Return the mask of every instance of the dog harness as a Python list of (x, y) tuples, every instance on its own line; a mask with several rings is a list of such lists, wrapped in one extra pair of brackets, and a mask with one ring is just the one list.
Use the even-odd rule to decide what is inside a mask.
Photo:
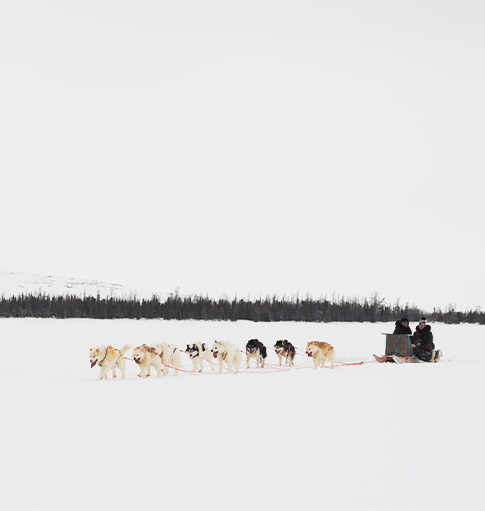
[(98, 364), (101, 368), (102, 366), (102, 362), (104, 362), (104, 360), (105, 360), (107, 356), (108, 348), (106, 348), (105, 356), (104, 357), (100, 363)]

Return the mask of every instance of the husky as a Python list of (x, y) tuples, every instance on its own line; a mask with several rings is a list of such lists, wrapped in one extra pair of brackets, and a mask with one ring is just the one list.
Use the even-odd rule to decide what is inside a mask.
[(127, 345), (124, 346), (120, 349), (116, 349), (109, 345), (107, 346), (99, 346), (90, 349), (89, 354), (92, 369), (96, 364), (101, 368), (99, 376), (99, 380), (108, 379), (108, 374), (111, 369), (112, 373), (112, 377), (116, 378), (115, 368), (119, 368), (121, 373), (121, 378), (125, 380), (125, 369), (126, 367), (124, 355), (133, 346)]
[[(167, 343), (163, 341), (162, 342), (151, 344), (157, 351), (160, 354), (161, 362), (163, 366), (163, 376), (167, 375), (169, 371), (169, 366), (173, 368), (176, 376), (178, 373), (177, 369), (181, 369), (181, 358), (180, 351), (175, 345)], [(147, 375), (149, 377), (149, 371)]]
[(254, 357), (256, 359), (257, 367), (262, 366), (260, 367), (264, 368), (265, 359), (267, 356), (267, 349), (259, 340), (255, 339), (250, 339), (246, 345), (246, 352), (247, 358), (246, 363), (246, 367), (249, 368), (249, 363), (250, 359)]
[(219, 370), (219, 374), (222, 374), (223, 362), (227, 363), (229, 372), (231, 370), (231, 366), (234, 374), (237, 374), (242, 360), (242, 354), (240, 350), (232, 343), (227, 341), (215, 341), (212, 349), (213, 357), (218, 360)]
[(329, 360), (332, 369), (334, 369), (335, 355), (335, 351), (333, 347), (329, 344), (324, 342), (313, 341), (308, 343), (306, 348), (306, 352), (308, 356), (313, 358), (314, 368), (315, 370), (319, 366), (323, 368), (324, 366), (325, 360)]
[(132, 355), (134, 360), (140, 367), (140, 372), (137, 377), (145, 378), (150, 376), (150, 368), (152, 365), (155, 369), (157, 374), (157, 378), (161, 377), (162, 369), (162, 363), (160, 353), (161, 352), (154, 347), (144, 344), (140, 346), (135, 348)]
[(285, 363), (291, 366), (295, 365), (294, 364), (294, 360), (296, 353), (295, 348), (289, 341), (285, 340), (280, 340), (275, 343), (274, 347), (279, 359), (279, 365), (282, 366), (282, 358), (285, 357)]
[(191, 360), (193, 365), (193, 372), (202, 372), (204, 360), (208, 362), (212, 372), (214, 370), (213, 363), (211, 360), (212, 356), (212, 352), (210, 348), (204, 343), (199, 342), (195, 342), (187, 345), (186, 352)]

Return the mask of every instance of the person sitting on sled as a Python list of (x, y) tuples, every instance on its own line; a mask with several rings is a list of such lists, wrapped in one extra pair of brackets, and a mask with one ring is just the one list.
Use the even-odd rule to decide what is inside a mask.
[(441, 355), (440, 350), (435, 351), (435, 346), (433, 340), (433, 336), (430, 325), (426, 325), (426, 319), (424, 316), (419, 322), (413, 337), (413, 354), (418, 358), (426, 362), (437, 362)]
[(412, 334), (411, 328), (409, 326), (409, 320), (405, 317), (400, 320), (397, 320), (395, 324), (395, 328), (393, 334), (395, 335)]

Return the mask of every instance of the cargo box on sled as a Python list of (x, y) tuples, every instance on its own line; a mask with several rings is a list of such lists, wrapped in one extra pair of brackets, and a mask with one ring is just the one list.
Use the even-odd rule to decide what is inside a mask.
[(392, 356), (395, 355), (405, 358), (408, 357), (412, 357), (413, 353), (411, 342), (411, 334), (384, 334), (386, 337), (385, 354), (381, 357), (374, 355), (377, 361), (382, 362), (394, 362)]

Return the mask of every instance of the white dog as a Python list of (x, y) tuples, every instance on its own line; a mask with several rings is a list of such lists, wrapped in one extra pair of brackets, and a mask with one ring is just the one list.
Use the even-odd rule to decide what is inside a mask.
[(99, 346), (90, 349), (89, 354), (90, 358), (91, 368), (98, 364), (101, 368), (99, 376), (99, 380), (108, 379), (108, 372), (112, 370), (112, 377), (116, 378), (115, 368), (119, 368), (123, 379), (125, 378), (125, 369), (126, 365), (124, 356), (127, 351), (133, 347), (129, 345), (125, 345), (120, 349), (116, 349), (111, 346)]
[(157, 378), (161, 376), (162, 370), (162, 363), (160, 353), (155, 347), (151, 347), (144, 344), (138, 347), (134, 348), (132, 356), (135, 362), (140, 368), (140, 372), (137, 377), (145, 378), (150, 376), (150, 367), (153, 366), (157, 373)]
[(228, 370), (230, 371), (232, 366), (233, 373), (237, 375), (242, 359), (242, 353), (232, 342), (215, 341), (212, 349), (213, 357), (218, 360), (219, 370), (219, 374), (222, 374), (223, 362), (226, 362), (228, 366)]
[(180, 350), (175, 346), (164, 341), (161, 342), (152, 344), (152, 345), (157, 351), (160, 354), (161, 362), (163, 366), (163, 376), (167, 375), (169, 371), (169, 366), (174, 367), (175, 375), (179, 374), (178, 373), (177, 369), (180, 369), (181, 365), (181, 359)]
[(212, 356), (212, 352), (210, 348), (204, 343), (199, 342), (195, 342), (187, 345), (187, 349), (185, 350), (192, 362), (194, 372), (202, 372), (203, 368), (203, 363), (205, 359), (208, 362), (212, 371), (214, 371), (214, 364), (211, 360)]

